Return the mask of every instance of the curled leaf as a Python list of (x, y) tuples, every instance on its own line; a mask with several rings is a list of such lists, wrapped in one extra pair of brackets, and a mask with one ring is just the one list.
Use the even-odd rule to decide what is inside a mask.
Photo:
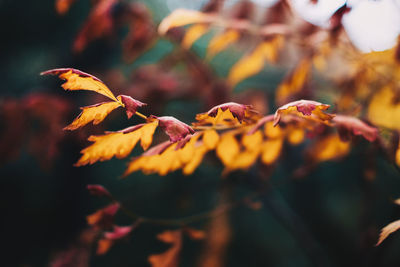
[(341, 115), (337, 115), (332, 120), (334, 124), (338, 129), (339, 130), (339, 134), (347, 136), (346, 132), (350, 132), (355, 135), (361, 135), (367, 140), (371, 142), (375, 141), (378, 135), (378, 129), (369, 125), (355, 117)]
[(302, 117), (308, 116), (308, 118), (324, 123), (329, 123), (329, 121), (333, 119), (334, 115), (324, 113), (324, 110), (328, 109), (331, 106), (329, 105), (314, 101), (308, 100), (299, 100), (297, 101), (291, 102), (281, 107), (275, 112), (274, 119), (274, 125), (278, 124), (280, 120), (282, 115), (294, 115)]
[(377, 242), (376, 246), (380, 245), (389, 235), (396, 231), (400, 229), (400, 219), (389, 224), (381, 230), (381, 231), (378, 242)]
[(86, 125), (91, 122), (95, 125), (96, 125), (103, 121), (112, 111), (120, 106), (120, 103), (112, 101), (113, 102), (107, 102), (99, 103), (94, 105), (83, 107), (81, 108), (82, 112), (77, 116), (72, 123), (65, 127), (64, 126), (64, 130), (75, 130)]
[(147, 104), (132, 98), (132, 97), (124, 95), (120, 95), (116, 98), (119, 100), (123, 103), (126, 110), (126, 113), (129, 120), (136, 112), (138, 107), (141, 107), (147, 105)]
[(62, 86), (66, 90), (87, 90), (96, 92), (105, 96), (113, 100), (118, 102), (118, 100), (110, 90), (101, 80), (94, 76), (81, 71), (76, 69), (68, 68), (60, 68), (58, 69), (54, 69), (42, 72), (41, 75), (57, 75), (61, 79), (67, 80)]
[(181, 140), (185, 138), (186, 136), (190, 134), (194, 134), (195, 132), (190, 126), (175, 118), (170, 116), (157, 117), (152, 115), (151, 118), (155, 118), (159, 121), (159, 125), (166, 134), (170, 137), (170, 141), (172, 142), (176, 142)]
[(118, 158), (123, 158), (129, 155), (129, 154), (136, 145), (139, 140), (141, 141), (141, 147), (145, 150), (151, 145), (154, 132), (158, 125), (158, 120), (149, 123), (141, 124), (116, 132), (111, 132), (98, 136), (90, 136), (88, 140), (95, 143), (81, 151), (83, 155), (75, 165), (77, 166), (81, 166), (94, 163), (98, 161), (103, 161), (108, 160), (115, 156)]

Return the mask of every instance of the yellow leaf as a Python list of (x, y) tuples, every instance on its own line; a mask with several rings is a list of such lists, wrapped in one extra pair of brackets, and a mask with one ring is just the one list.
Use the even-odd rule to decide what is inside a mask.
[(278, 158), (281, 152), (283, 144), (283, 139), (281, 138), (277, 138), (273, 139), (268, 139), (262, 143), (262, 152), (261, 159), (264, 164), (271, 164), (275, 162)]
[(348, 154), (350, 150), (350, 142), (343, 142), (337, 134), (331, 134), (317, 141), (309, 151), (314, 160), (318, 162), (326, 161), (336, 159), (344, 156)]
[(49, 74), (54, 75), (58, 75), (58, 77), (67, 81), (61, 86), (66, 90), (87, 90), (96, 92), (105, 96), (117, 102), (120, 102), (114, 95), (110, 90), (101, 80), (94, 76), (81, 71), (76, 69), (66, 68), (59, 69), (54, 69), (46, 71), (41, 73), (41, 75), (47, 75)]
[(96, 125), (103, 121), (107, 115), (115, 109), (122, 105), (119, 104), (121, 103), (115, 102), (106, 102), (90, 106), (82, 107), (82, 111), (74, 121), (69, 125), (64, 128), (64, 130), (75, 130), (86, 125), (87, 124), (91, 122), (95, 125)]
[(204, 131), (203, 138), (202, 140), (206, 148), (210, 150), (215, 148), (219, 140), (219, 136), (217, 132), (215, 130), (211, 129)]
[(241, 141), (246, 150), (252, 151), (256, 151), (260, 150), (260, 146), (263, 140), (262, 132), (260, 131), (256, 131), (256, 132), (250, 135), (246, 134), (244, 134)]
[(303, 88), (309, 77), (311, 69), (311, 63), (308, 58), (301, 61), (298, 65), (288, 77), (284, 79), (283, 83), (280, 84), (277, 90), (276, 95), (276, 99), (277, 103), (282, 103), (286, 101), (291, 96), (296, 94), (300, 92)]
[(227, 79), (229, 84), (233, 87), (243, 80), (258, 73), (263, 69), (265, 61), (264, 54), (265, 50), (267, 46), (262, 43), (255, 48), (251, 53), (241, 58), (238, 62), (234, 64), (229, 73)]
[(195, 10), (181, 9), (177, 9), (172, 12), (172, 13), (162, 20), (162, 21), (159, 26), (158, 31), (160, 35), (163, 35), (171, 28), (183, 26), (196, 23), (201, 23), (210, 22), (213, 20), (215, 20), (215, 16), (200, 12)]
[(230, 166), (230, 165), (238, 154), (239, 154), (240, 150), (239, 144), (234, 135), (230, 133), (227, 133), (221, 136), (219, 144), (217, 145), (216, 152), (218, 156), (221, 160), (225, 166)]
[(265, 124), (264, 131), (266, 137), (273, 139), (282, 137), (285, 134), (279, 125), (274, 126), (273, 123), (274, 122), (268, 122)]
[(206, 113), (196, 114), (196, 119), (198, 122), (192, 124), (196, 126), (205, 125), (227, 125), (231, 126), (240, 124), (240, 123), (237, 118), (234, 117), (232, 113), (228, 108), (224, 112), (222, 109), (218, 109), (217, 114), (215, 117), (211, 116)]
[(210, 40), (207, 51), (207, 55), (206, 57), (211, 59), (213, 57), (225, 49), (230, 45), (236, 42), (240, 37), (240, 33), (236, 30), (228, 30), (220, 34), (215, 36)]
[(392, 233), (400, 229), (400, 219), (389, 224), (381, 230), (380, 236), (378, 241), (376, 245), (378, 246), (379, 245)]
[(208, 151), (206, 147), (204, 146), (200, 146), (196, 148), (193, 156), (189, 162), (184, 166), (183, 171), (183, 172), (185, 175), (189, 175), (193, 173), (194, 171), (199, 165), (201, 163), (204, 156), (207, 152)]
[(368, 117), (371, 122), (376, 125), (385, 127), (391, 129), (400, 130), (400, 103), (395, 104), (393, 101), (395, 97), (393, 90), (389, 87), (384, 87), (378, 92), (374, 95), (369, 105), (368, 110)]
[(207, 25), (203, 24), (198, 24), (190, 27), (186, 32), (182, 41), (182, 47), (186, 49), (190, 49), (195, 42), (209, 30), (209, 28)]
[(288, 127), (287, 132), (287, 139), (291, 145), (297, 145), (303, 142), (305, 137), (305, 132), (303, 129), (295, 127)]
[(134, 126), (130, 131), (128, 127), (125, 131), (113, 132), (98, 136), (90, 136), (88, 140), (94, 142), (94, 143), (80, 152), (83, 154), (75, 166), (82, 166), (88, 164), (92, 164), (98, 161), (103, 161), (111, 159), (114, 156), (121, 158), (127, 157), (140, 139), (141, 145), (145, 151), (150, 146), (154, 132), (158, 125), (158, 121), (156, 119), (155, 121), (145, 124)]

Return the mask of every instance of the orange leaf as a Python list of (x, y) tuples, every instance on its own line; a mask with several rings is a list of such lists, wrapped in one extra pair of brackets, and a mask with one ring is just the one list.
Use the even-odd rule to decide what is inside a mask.
[(263, 163), (268, 165), (273, 163), (277, 160), (280, 155), (283, 145), (283, 139), (281, 138), (276, 138), (274, 139), (268, 139), (264, 141), (262, 145), (261, 160)]
[(148, 260), (153, 267), (177, 267), (179, 263), (179, 256), (182, 246), (182, 230), (176, 230), (174, 231), (166, 231), (162, 233), (157, 235), (157, 238), (161, 241), (165, 243), (171, 244), (171, 247), (163, 253), (159, 254), (151, 255), (149, 256)]
[(101, 80), (96, 77), (76, 69), (68, 68), (62, 68), (58, 69), (54, 69), (46, 71), (41, 73), (41, 75), (47, 75), (49, 74), (54, 75), (58, 75), (62, 79), (67, 81), (61, 86), (66, 90), (85, 90), (94, 91), (107, 97), (119, 103), (119, 101), (105, 84)]
[(236, 30), (228, 30), (224, 32), (213, 37), (210, 41), (208, 46), (206, 58), (211, 58), (213, 57), (225, 49), (230, 45), (236, 42), (240, 37), (240, 33)]
[(301, 61), (295, 69), (285, 79), (279, 86), (276, 93), (276, 99), (277, 103), (282, 103), (289, 99), (292, 96), (300, 92), (304, 87), (310, 75), (311, 69), (311, 63), (308, 58)]
[(280, 120), (282, 115), (294, 115), (300, 117), (317, 121), (323, 123), (328, 124), (332, 120), (335, 115), (329, 114), (322, 112), (330, 107), (330, 105), (320, 103), (315, 101), (307, 100), (300, 100), (291, 102), (281, 107), (275, 112), (274, 119), (274, 125), (278, 124)]
[(400, 143), (399, 141), (399, 145), (396, 151), (395, 157), (395, 161), (398, 166), (400, 167)]
[(376, 245), (377, 246), (381, 244), (389, 235), (396, 231), (400, 229), (400, 219), (389, 224), (381, 230), (380, 236), (378, 241)]
[(98, 161), (103, 161), (111, 159), (114, 156), (121, 158), (127, 157), (140, 139), (141, 145), (145, 151), (151, 145), (154, 132), (158, 125), (158, 121), (157, 120), (145, 124), (141, 124), (116, 132), (111, 132), (98, 136), (90, 136), (88, 140), (95, 143), (81, 151), (83, 155), (75, 165), (78, 166), (82, 166), (88, 164), (92, 164)]
[(200, 11), (191, 10), (183, 9), (176, 9), (169, 15), (163, 19), (159, 26), (158, 31), (160, 35), (165, 35), (166, 32), (171, 28), (183, 26), (195, 23), (203, 23), (210, 22), (214, 20), (215, 20), (215, 16), (200, 12)]
[(213, 129), (209, 129), (209, 130), (204, 131), (203, 138), (203, 140), (202, 138), (204, 145), (208, 148), (206, 149), (210, 149), (210, 150), (215, 148), (219, 141), (219, 137), (218, 133), (214, 130)]
[(114, 102), (105, 102), (89, 106), (83, 107), (82, 108), (81, 107), (82, 111), (78, 116), (79, 117), (75, 118), (73, 122), (64, 128), (64, 130), (75, 130), (86, 125), (87, 124), (91, 122), (95, 125), (96, 125), (103, 121), (107, 115), (120, 106), (121, 106), (121, 104), (113, 101)]
[(106, 239), (101, 239), (98, 241), (96, 253), (98, 255), (103, 255), (107, 253), (112, 246), (114, 242), (112, 241), (114, 240)]
[(119, 203), (114, 203), (105, 207), (86, 217), (87, 221), (88, 224), (94, 226), (101, 228), (108, 228), (112, 226), (115, 214), (117, 213), (120, 207)]
[(182, 47), (186, 49), (190, 49), (195, 42), (209, 30), (209, 27), (205, 24), (198, 24), (190, 27), (186, 32), (182, 41)]

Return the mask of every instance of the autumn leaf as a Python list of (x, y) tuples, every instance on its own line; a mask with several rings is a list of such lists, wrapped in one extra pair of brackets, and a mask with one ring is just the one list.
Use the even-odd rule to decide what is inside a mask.
[(351, 133), (355, 135), (361, 135), (367, 140), (371, 142), (375, 141), (378, 135), (378, 129), (374, 127), (368, 125), (364, 122), (355, 117), (340, 115), (338, 115), (334, 117), (332, 121), (337, 128), (342, 138), (347, 139), (346, 137)]
[(116, 98), (121, 102), (122, 102), (125, 108), (128, 119), (130, 119), (136, 112), (138, 108), (138, 107), (142, 107), (146, 105), (148, 105), (147, 104), (132, 98), (132, 97), (125, 95), (120, 95)]
[(231, 69), (228, 75), (227, 79), (230, 85), (234, 87), (241, 81), (258, 73), (262, 70), (266, 61), (275, 62), (278, 54), (278, 51), (282, 45), (282, 39), (278, 36), (266, 41), (264, 41), (257, 46), (250, 54), (246, 55), (239, 60)]
[(305, 118), (314, 120), (326, 124), (333, 119), (334, 115), (324, 113), (324, 110), (329, 109), (330, 105), (320, 103), (315, 101), (307, 100), (299, 100), (297, 101), (291, 102), (277, 109), (274, 116), (274, 125), (278, 124), (280, 120), (282, 115), (293, 115)]
[(240, 152), (240, 147), (239, 143), (236, 139), (234, 134), (233, 134), (229, 132), (227, 133), (226, 133), (220, 137), (220, 141), (217, 146), (216, 151), (217, 155), (223, 163), (226, 166), (230, 166), (233, 162), (236, 157)]
[(224, 32), (220, 34), (214, 36), (210, 41), (207, 49), (206, 58), (210, 59), (219, 53), (224, 50), (230, 45), (234, 43), (239, 40), (240, 36), (240, 33), (236, 30), (231, 29)]
[(182, 47), (186, 49), (190, 49), (194, 43), (206, 33), (208, 32), (209, 28), (209, 26), (205, 24), (197, 24), (192, 26), (191, 26), (186, 32), (182, 41)]
[(395, 93), (392, 88), (388, 87), (384, 87), (373, 96), (368, 108), (368, 117), (371, 122), (376, 125), (388, 128), (394, 130), (400, 130), (400, 103), (394, 102), (395, 98)]
[(330, 135), (323, 137), (317, 141), (310, 147), (308, 152), (310, 156), (314, 161), (319, 162), (327, 161), (337, 159), (343, 157), (349, 153), (351, 148), (350, 142), (345, 142), (340, 139), (339, 135), (335, 134), (330, 134)]
[(41, 75), (57, 75), (61, 79), (67, 80), (62, 86), (66, 90), (87, 90), (96, 92), (105, 96), (119, 103), (119, 101), (105, 84), (101, 80), (94, 76), (76, 69), (68, 68), (61, 68), (57, 69), (53, 69), (41, 73)]
[(215, 20), (215, 16), (198, 11), (185, 9), (176, 9), (169, 15), (163, 19), (159, 26), (158, 31), (160, 35), (165, 35), (170, 28), (178, 27), (196, 23), (206, 23)]
[(109, 132), (104, 135), (96, 136), (90, 136), (88, 140), (95, 143), (80, 151), (83, 155), (75, 165), (77, 166), (81, 166), (94, 163), (98, 161), (103, 161), (111, 159), (114, 155), (118, 158), (123, 158), (129, 155), (132, 150), (136, 145), (138, 141), (141, 141), (141, 146), (145, 151), (151, 145), (154, 132), (158, 125), (158, 121), (156, 119), (155, 121), (130, 127), (117, 132)]
[(201, 113), (196, 115), (196, 120), (199, 122), (192, 124), (196, 126), (203, 125), (219, 125), (217, 124), (226, 125), (231, 125), (240, 124), (244, 121), (248, 123), (251, 123), (258, 119), (258, 112), (253, 109), (251, 105), (237, 104), (239, 103), (229, 102), (213, 107), (209, 111), (205, 113)]
[(395, 156), (395, 161), (398, 167), (399, 166), (400, 168), (400, 141), (398, 147), (399, 148), (397, 148)]
[(261, 148), (261, 160), (264, 164), (269, 165), (275, 162), (278, 158), (280, 156), (284, 141), (283, 138), (276, 138), (272, 139), (268, 139), (263, 142)]
[(109, 113), (110, 113), (115, 109), (119, 107), (120, 107), (120, 103), (116, 102), (112, 101), (114, 102), (107, 102), (99, 103), (94, 105), (83, 107), (81, 107), (82, 112), (79, 114), (77, 118), (75, 118), (73, 122), (64, 128), (64, 130), (75, 130), (86, 125), (91, 122), (95, 125), (96, 125), (103, 121)]
[(160, 254), (150, 255), (148, 259), (149, 263), (154, 267), (177, 267), (179, 263), (179, 255), (182, 248), (182, 230), (175, 230), (173, 231), (166, 231), (162, 233), (157, 235), (158, 239), (163, 242), (171, 245), (171, 247), (163, 253)]
[(203, 143), (207, 149), (211, 149), (210, 150), (215, 148), (219, 141), (219, 137), (218, 133), (214, 130), (213, 129), (209, 129), (205, 131), (204, 131), (202, 140), (203, 142)]
[(311, 63), (308, 58), (301, 61), (296, 67), (284, 80), (279, 86), (276, 92), (276, 99), (277, 103), (282, 103), (288, 100), (292, 96), (298, 94), (304, 87), (310, 75), (311, 69)]
[(153, 115), (149, 117), (159, 121), (159, 125), (164, 132), (170, 137), (170, 141), (172, 142), (176, 142), (181, 140), (185, 138), (187, 135), (192, 134), (195, 132), (190, 126), (175, 118), (170, 116), (157, 117)]
[(377, 242), (376, 246), (380, 245), (389, 235), (396, 231), (400, 229), (400, 219), (389, 224), (381, 230), (381, 231), (378, 242)]

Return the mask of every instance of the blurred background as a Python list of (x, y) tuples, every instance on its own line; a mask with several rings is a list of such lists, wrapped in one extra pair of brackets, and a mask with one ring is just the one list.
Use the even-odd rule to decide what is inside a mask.
[[(105, 99), (88, 92), (64, 92), (60, 86), (62, 82), (54, 77), (43, 77), (38, 73), (52, 68), (71, 67), (90, 73), (100, 78), (117, 94), (124, 93), (149, 104), (142, 113), (174, 116), (189, 124), (197, 114), (224, 102), (232, 101), (253, 105), (264, 114), (273, 113), (278, 104), (274, 101), (275, 91), (297, 60), (309, 52), (307, 47), (289, 48), (276, 64), (267, 64), (256, 74), (233, 86), (225, 81), (232, 67), (242, 56), (252, 50), (261, 37), (242, 39), (211, 58), (207, 57), (208, 45), (215, 34), (221, 32), (220, 27), (213, 28), (183, 50), (180, 44), (184, 35), (184, 28), (171, 29), (167, 36), (159, 37), (156, 30), (160, 22), (175, 9), (182, 8), (207, 11), (205, 7), (210, 1), (157, 0), (135, 1), (104, 1), (111, 6), (104, 12), (98, 7), (102, 1), (57, 1), (52, 0), (32, 1), (1, 0), (0, 5), (2, 58), (0, 67), (3, 74), (0, 101), (0, 175), (3, 253), (2, 266), (149, 266), (148, 255), (164, 252), (169, 246), (157, 240), (156, 235), (169, 228), (146, 224), (137, 229), (129, 239), (114, 245), (108, 254), (97, 256), (95, 247), (85, 244), (86, 216), (107, 204), (106, 200), (90, 196), (86, 188), (87, 184), (102, 184), (129, 209), (144, 216), (154, 218), (179, 218), (212, 210), (229, 197), (232, 202), (258, 190), (263, 179), (269, 179), (268, 193), (258, 199), (262, 206), (239, 205), (222, 216), (195, 222), (192, 227), (199, 229), (212, 229), (212, 235), (221, 237), (219, 241), (185, 239), (178, 266), (263, 266), (400, 266), (400, 235), (394, 235), (378, 247), (374, 246), (381, 228), (400, 217), (400, 208), (391, 202), (400, 196), (400, 176), (398, 170), (386, 160), (383, 152), (369, 149), (366, 140), (358, 141), (347, 156), (334, 161), (326, 161), (304, 171), (304, 151), (307, 144), (285, 148), (285, 153), (273, 169), (262, 170), (266, 177), (259, 178), (259, 165), (247, 171), (234, 172), (226, 179), (221, 178), (223, 167), (211, 154), (193, 175), (186, 177), (179, 170), (164, 177), (137, 172), (124, 179), (120, 179), (128, 160), (112, 160), (80, 168), (72, 167), (79, 157), (79, 151), (89, 144), (87, 136), (109, 130), (122, 129), (140, 121), (136, 118), (128, 121), (123, 111), (115, 111), (99, 126), (89, 126), (74, 132), (61, 131), (79, 112), (79, 107), (97, 103)], [(226, 1), (218, 12), (262, 23), (279, 23), (296, 13), (296, 18), (287, 23), (307, 34), (322, 29), (332, 35), (337, 26), (352, 49), (360, 53), (385, 50), (396, 46), (400, 24), (399, 1), (292, 1), (288, 12), (287, 1), (233, 1)], [(335, 105), (336, 80), (319, 74), (312, 81), (305, 95)], [(347, 10), (336, 25), (331, 19), (344, 4)], [(121, 225), (130, 223), (128, 218), (121, 215), (116, 218)], [(216, 257), (215, 265), (205, 263), (204, 259)], [(325, 71), (328, 77), (338, 69)], [(239, 6), (240, 2), (246, 2), (248, 6)]]

